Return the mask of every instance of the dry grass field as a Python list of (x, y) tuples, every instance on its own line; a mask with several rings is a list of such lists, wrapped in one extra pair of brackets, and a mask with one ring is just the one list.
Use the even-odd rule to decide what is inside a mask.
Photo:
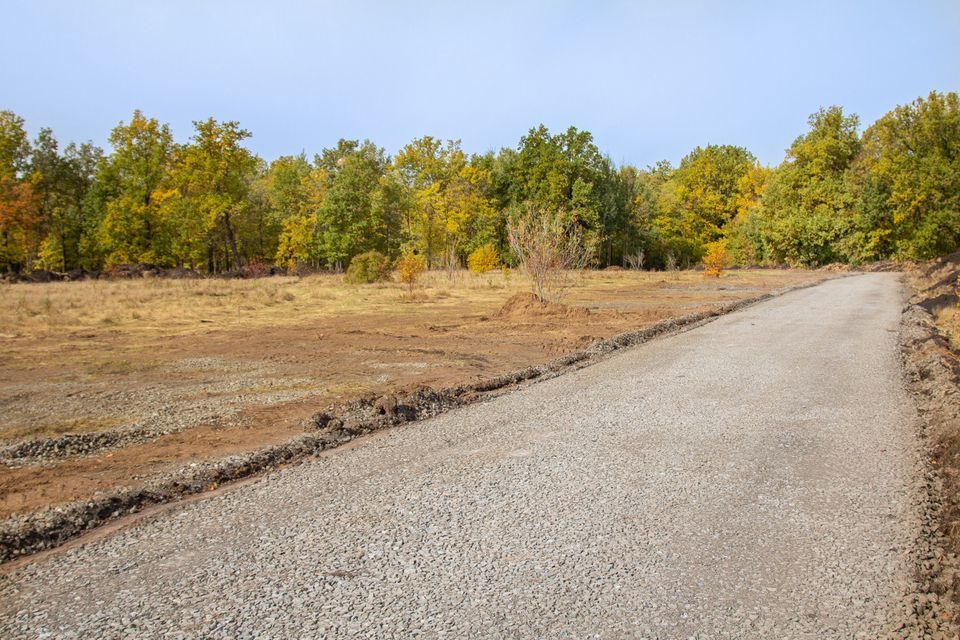
[(437, 387), (469, 382), (541, 363), (605, 337), (717, 305), (824, 278), (825, 273), (778, 270), (727, 271), (720, 279), (705, 278), (702, 273), (607, 271), (585, 273), (565, 299), (572, 312), (539, 313), (524, 309), (501, 314), (505, 301), (530, 288), (521, 275), (431, 272), (411, 297), (399, 284), (352, 286), (335, 275), (251, 280), (177, 280), (157, 279), (0, 285), (0, 445), (84, 431), (146, 429), (159, 434), (149, 440), (100, 453), (43, 461), (8, 460), (0, 470), (0, 517), (80, 498), (99, 490), (135, 483), (189, 462), (248, 451), (301, 434), (307, 417), (332, 403), (426, 385)]

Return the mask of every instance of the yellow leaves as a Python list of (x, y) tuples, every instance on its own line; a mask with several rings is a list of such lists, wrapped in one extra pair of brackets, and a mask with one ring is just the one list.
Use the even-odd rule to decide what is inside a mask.
[(738, 180), (738, 194), (736, 200), (737, 214), (736, 219), (741, 220), (753, 209), (758, 205), (773, 173), (772, 169), (757, 164), (753, 167)]
[(314, 212), (318, 210), (322, 204), (329, 188), (330, 181), (328, 172), (322, 168), (313, 168), (307, 175), (302, 178), (301, 185), (305, 196), (301, 205), (301, 214), (305, 214)]
[(724, 269), (730, 264), (730, 258), (727, 251), (727, 241), (723, 239), (705, 245), (707, 251), (703, 259), (704, 273), (705, 277), (719, 277)]
[(180, 193), (178, 189), (172, 188), (161, 188), (154, 191), (150, 194), (150, 202), (160, 206), (175, 198), (179, 197)]
[(278, 265), (289, 270), (293, 268), (299, 263), (305, 263), (311, 261), (314, 244), (314, 238), (316, 223), (316, 217), (309, 215), (287, 218), (283, 223), (283, 229), (280, 235), (278, 249), (275, 259)]
[(471, 272), (479, 274), (494, 270), (500, 266), (500, 261), (496, 250), (492, 244), (488, 243), (471, 252), (468, 258), (468, 267)]
[(413, 288), (426, 267), (423, 257), (418, 254), (408, 250), (398, 259), (395, 265), (396, 274), (400, 282), (407, 285), (411, 293)]

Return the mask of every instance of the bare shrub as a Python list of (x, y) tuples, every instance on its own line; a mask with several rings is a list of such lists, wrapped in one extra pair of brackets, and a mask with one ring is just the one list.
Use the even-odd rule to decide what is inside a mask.
[(581, 229), (575, 225), (565, 224), (559, 215), (537, 212), (510, 224), (508, 230), (510, 246), (521, 267), (531, 278), (534, 295), (542, 302), (559, 302), (574, 283), (573, 276), (589, 264), (590, 252), (584, 241)]
[(673, 275), (677, 270), (677, 260), (672, 252), (668, 252), (665, 257), (665, 270)]
[(458, 249), (455, 243), (452, 243), (444, 252), (442, 258), (442, 263), (447, 273), (448, 279), (452, 280), (462, 266), (460, 260)]
[(629, 267), (634, 270), (642, 270), (644, 265), (645, 253), (643, 249), (639, 249), (634, 252), (626, 255), (626, 260)]

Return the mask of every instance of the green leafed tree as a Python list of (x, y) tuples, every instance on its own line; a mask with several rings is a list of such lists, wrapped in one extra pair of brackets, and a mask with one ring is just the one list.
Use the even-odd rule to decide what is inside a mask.
[(220, 122), (211, 118), (194, 123), (195, 133), (189, 144), (179, 150), (168, 184), (176, 191), (164, 194), (170, 232), (170, 256), (177, 263), (201, 261), (205, 249), (209, 267), (213, 269), (222, 256), (233, 269), (239, 269), (243, 261), (241, 256), (252, 254), (256, 244), (248, 240), (244, 248), (242, 238), (250, 239), (250, 184), (259, 164), (257, 158), (240, 143), (251, 135), (234, 121)]
[(165, 240), (162, 226), (159, 194), (172, 164), (175, 146), (169, 127), (155, 119), (145, 117), (138, 109), (127, 124), (121, 123), (113, 129), (109, 138), (113, 150), (97, 172), (97, 194), (103, 205), (102, 221), (99, 228), (98, 239), (107, 265), (140, 262), (163, 262)]
[(609, 229), (605, 228), (605, 220), (617, 218), (617, 212), (611, 211), (618, 199), (609, 195), (616, 175), (609, 160), (602, 155), (589, 132), (572, 127), (557, 135), (552, 135), (544, 125), (532, 129), (521, 140), (515, 157), (512, 161), (509, 194), (511, 206), (517, 216), (528, 210), (556, 211), (583, 231), (584, 241), (591, 246), (602, 247)]
[(658, 214), (654, 220), (657, 235), (681, 264), (694, 264), (702, 258), (705, 245), (721, 238), (727, 225), (733, 221), (737, 214), (740, 181), (756, 164), (756, 158), (745, 148), (731, 145), (709, 145), (705, 147), (698, 147), (682, 159), (680, 164), (661, 185), (658, 201)]
[(809, 131), (797, 138), (788, 150), (786, 159), (776, 170), (766, 186), (757, 215), (758, 230), (763, 239), (761, 252), (764, 261), (809, 265), (815, 265), (844, 260), (848, 257), (844, 241), (852, 229), (854, 199), (846, 183), (849, 168), (860, 151), (861, 145), (858, 130), (859, 121), (856, 115), (845, 115), (839, 106), (820, 110), (809, 118)]
[[(308, 178), (312, 169), (304, 154), (293, 156), (282, 156), (270, 162), (265, 171), (261, 170), (251, 184), (250, 197), (252, 208), (252, 220), (254, 233), (253, 242), (255, 255), (269, 259), (278, 256), (279, 245), (289, 221), (304, 216), (306, 207)], [(287, 259), (276, 258), (277, 262), (289, 267)], [(284, 248), (285, 254), (290, 252)]]
[(863, 138), (863, 150), (853, 170), (850, 185), (857, 199), (855, 231), (851, 240), (852, 251), (859, 260), (890, 258), (926, 259), (954, 251), (960, 246), (960, 103), (957, 93), (931, 92), (928, 96), (898, 107), (886, 114), (865, 131)]
[(316, 165), (329, 176), (329, 185), (317, 210), (316, 231), (319, 257), (329, 265), (346, 265), (353, 256), (371, 250), (386, 252), (388, 232), (382, 215), (384, 210), (375, 206), (381, 179), (387, 166), (385, 152), (368, 141), (362, 142), (341, 140), (336, 149), (327, 150), (318, 158)]

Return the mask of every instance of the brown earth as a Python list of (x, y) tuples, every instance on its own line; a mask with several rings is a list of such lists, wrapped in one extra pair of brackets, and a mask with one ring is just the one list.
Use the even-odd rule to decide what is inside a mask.
[(957, 281), (960, 274), (960, 252), (933, 261), (909, 265), (905, 273), (914, 295), (905, 315), (904, 340), (904, 363), (910, 384), (926, 426), (932, 465), (936, 472), (933, 482), (940, 500), (935, 533), (942, 541), (945, 556), (932, 559), (939, 570), (938, 590), (960, 610), (960, 392), (960, 351), (958, 345)]
[(141, 282), (97, 283), (78, 293), (87, 283), (0, 285), (0, 320), (0, 443), (54, 437), (64, 433), (158, 425), (170, 432), (150, 440), (88, 455), (44, 460), (6, 460), (0, 471), (0, 516), (21, 515), (47, 506), (86, 498), (101, 490), (142, 485), (147, 479), (196, 462), (252, 451), (285, 441), (310, 428), (308, 417), (334, 403), (399, 392), (421, 386), (444, 387), (473, 382), (544, 362), (612, 335), (782, 288), (824, 279), (822, 272), (732, 270), (718, 280), (694, 273), (591, 272), (570, 294), (567, 306), (540, 304), (522, 290), (528, 286), (520, 277), (447, 281), (433, 274), (411, 303), (397, 286), (351, 287), (327, 276), (218, 283), (168, 282), (151, 291)]
[(589, 318), (590, 311), (587, 307), (572, 306), (539, 300), (534, 294), (527, 292), (520, 292), (510, 297), (499, 310), (496, 315), (497, 318), (520, 322), (540, 321), (542, 319), (551, 317), (556, 318), (579, 319)]

